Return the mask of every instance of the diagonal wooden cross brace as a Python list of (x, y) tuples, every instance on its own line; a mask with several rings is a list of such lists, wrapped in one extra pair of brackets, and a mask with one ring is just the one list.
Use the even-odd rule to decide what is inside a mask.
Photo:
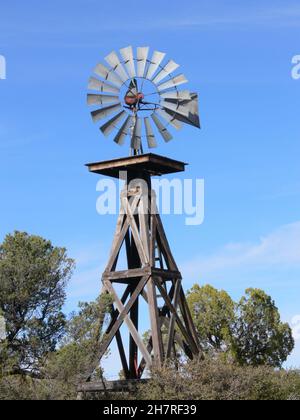
[[(101, 346), (100, 359), (101, 359), (107, 350), (112, 341), (114, 337), (121, 327), (124, 321), (130, 324), (130, 332), (132, 328), (130, 320), (128, 322), (128, 314), (134, 304), (138, 298), (146, 284), (149, 278), (150, 277), (143, 277), (139, 282), (139, 283), (127, 304), (124, 306), (123, 302), (119, 299), (117, 294), (113, 287), (111, 281), (107, 280), (102, 281), (107, 292), (112, 295), (116, 304), (119, 314), (118, 318), (114, 320), (108, 328), (104, 341)], [(134, 327), (134, 336), (137, 332)]]
[(108, 348), (109, 344), (106, 343), (113, 338), (115, 331), (119, 330), (123, 322), (125, 322), (136, 344), (137, 345), (146, 361), (147, 365), (151, 366), (152, 362), (151, 356), (148, 351), (141, 337), (135, 327), (128, 314), (131, 308), (141, 293), (146, 284), (149, 279), (148, 277), (143, 277), (139, 284), (132, 295), (129, 302), (125, 307), (119, 298), (113, 287), (111, 282), (108, 280), (104, 280), (104, 284), (107, 290), (113, 297), (117, 308), (120, 314), (118, 319), (115, 325), (111, 331), (104, 347), (107, 346), (106, 349)]

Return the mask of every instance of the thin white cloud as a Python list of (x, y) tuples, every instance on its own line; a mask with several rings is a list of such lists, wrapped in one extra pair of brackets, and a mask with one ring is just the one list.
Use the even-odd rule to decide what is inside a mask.
[(185, 276), (192, 277), (196, 274), (202, 277), (211, 276), (218, 273), (228, 271), (233, 272), (239, 269), (258, 269), (289, 268), (300, 267), (300, 222), (296, 222), (279, 228), (273, 232), (261, 238), (255, 243), (229, 243), (212, 255), (201, 255), (183, 264), (183, 272)]
[(300, 315), (296, 315), (292, 318), (291, 325), (293, 330), (293, 334), (295, 341), (299, 341), (300, 343)]
[(77, 267), (81, 267), (101, 262), (103, 259), (105, 248), (102, 243), (98, 241), (93, 244), (90, 244), (84, 247), (73, 250), (71, 246), (70, 248), (72, 252), (72, 256), (76, 261)]
[(4, 124), (2, 121), (0, 124), (0, 152), (7, 152), (12, 151), (16, 154), (16, 148), (21, 149), (26, 147), (31, 144), (39, 142), (47, 137), (46, 132), (32, 132), (28, 134), (24, 135), (24, 132), (23, 132), (10, 123)]
[[(21, 39), (15, 38), (16, 28), (21, 28), (23, 33), (30, 35), (63, 35), (68, 34), (72, 36), (76, 35), (76, 39), (61, 43), (61, 38), (58, 39), (58, 43), (64, 47), (77, 45), (85, 47), (89, 45), (98, 45), (104, 46), (105, 42), (100, 38), (94, 41), (81, 39), (83, 34), (89, 35), (100, 35), (104, 32), (113, 32), (121, 30), (131, 33), (138, 31), (167, 30), (186, 29), (191, 28), (206, 29), (211, 27), (221, 29), (230, 26), (242, 27), (256, 25), (269, 25), (279, 27), (296, 27), (300, 26), (300, 7), (297, 3), (293, 5), (285, 5), (281, 7), (273, 7), (275, 6), (256, 8), (252, 7), (248, 8), (244, 7), (240, 9), (215, 10), (213, 14), (208, 13), (200, 8), (192, 9), (188, 9), (188, 13), (183, 12), (175, 15), (168, 14), (167, 18), (156, 17), (155, 20), (153, 14), (140, 16), (133, 26), (130, 19), (115, 17), (111, 20), (110, 16), (99, 24), (99, 20), (96, 18), (97, 12), (89, 19), (88, 24), (83, 23), (82, 17), (65, 20), (65, 16), (51, 15), (44, 16), (42, 20), (37, 20), (34, 25), (28, 19), (21, 22), (11, 21), (8, 20), (2, 24), (2, 35), (8, 37), (9, 42), (13, 39), (23, 42)], [(51, 45), (55, 46), (58, 44), (54, 41)], [(44, 38), (41, 42), (45, 42)]]
[(273, 25), (275, 24), (281, 26), (300, 26), (300, 9), (299, 5), (289, 6), (291, 5), (280, 8), (262, 8), (258, 10), (253, 8), (249, 9), (247, 13), (232, 13), (210, 16), (194, 16), (187, 18), (183, 16), (180, 20), (169, 21), (169, 25), (188, 27), (235, 25)]

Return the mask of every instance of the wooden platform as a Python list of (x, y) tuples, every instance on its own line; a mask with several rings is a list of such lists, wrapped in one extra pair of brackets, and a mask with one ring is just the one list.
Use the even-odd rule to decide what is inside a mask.
[(119, 178), (119, 173), (123, 171), (128, 171), (139, 174), (141, 172), (149, 174), (151, 176), (159, 176), (174, 173), (184, 172), (187, 164), (179, 161), (153, 154), (146, 154), (144, 155), (134, 156), (106, 161), (91, 163), (86, 165), (90, 172), (116, 178)]

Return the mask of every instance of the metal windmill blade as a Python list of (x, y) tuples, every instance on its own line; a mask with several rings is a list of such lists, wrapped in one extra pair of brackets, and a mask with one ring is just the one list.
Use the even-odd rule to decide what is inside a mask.
[(100, 128), (100, 129), (105, 136), (109, 136), (114, 129), (118, 127), (118, 123), (119, 124), (126, 119), (126, 112), (123, 110), (111, 119)]
[(113, 141), (119, 145), (123, 145), (127, 136), (128, 136), (130, 128), (132, 125), (132, 117), (128, 116), (126, 120), (118, 132)]
[(91, 77), (89, 80), (88, 89), (91, 90), (108, 93), (119, 94), (119, 88), (112, 86), (107, 83), (100, 80), (94, 77)]
[(124, 83), (128, 80), (128, 76), (122, 64), (121, 63), (117, 54), (115, 51), (114, 51), (109, 54), (109, 55), (105, 57), (105, 61), (111, 66), (114, 71), (119, 77), (122, 81)]
[(104, 64), (98, 63), (94, 70), (94, 73), (113, 84), (119, 88), (122, 86), (123, 82), (120, 77), (111, 70), (109, 70), (106, 66), (102, 65)]
[(126, 68), (128, 74), (130, 78), (134, 78), (136, 77), (136, 73), (134, 61), (133, 50), (132, 46), (130, 46), (126, 48), (120, 50), (121, 55), (124, 61), (124, 64)]
[(167, 121), (167, 123), (173, 126), (176, 130), (180, 130), (182, 129), (182, 125), (178, 118), (175, 116), (174, 115), (174, 111), (173, 113), (169, 113), (165, 110), (159, 109), (155, 111), (154, 115), (157, 114), (166, 121)]
[(173, 139), (172, 135), (170, 133), (165, 126), (164, 126), (155, 113), (151, 116), (151, 117), (157, 128), (165, 141), (168, 142)]
[[(183, 115), (183, 113), (177, 113), (176, 118), (180, 121), (193, 126), (197, 128), (201, 128), (201, 126), (199, 114), (199, 107), (198, 94), (196, 93), (192, 93), (191, 95), (191, 99), (189, 100), (181, 101), (180, 104), (180, 108), (186, 110), (184, 111), (188, 114), (187, 115)], [(165, 108), (166, 112), (172, 115), (172, 111), (169, 107)], [(175, 108), (178, 104), (172, 104)]]
[(149, 52), (149, 47), (138, 47), (137, 50), (137, 77), (142, 78), (144, 77), (147, 63), (147, 60)]
[(120, 102), (119, 104), (113, 105), (94, 111), (91, 113), (93, 121), (96, 122), (97, 122), (111, 115), (116, 112), (120, 111), (122, 108), (122, 106)]
[(153, 54), (148, 70), (146, 75), (146, 79), (151, 80), (155, 73), (159, 67), (164, 58), (165, 58), (166, 54), (161, 52), (155, 51)]
[(153, 81), (154, 84), (157, 84), (171, 74), (180, 67), (179, 65), (172, 60), (170, 60), (161, 70), (155, 77), (152, 81)]
[(149, 148), (156, 148), (157, 146), (156, 138), (155, 137), (151, 124), (149, 117), (145, 117), (147, 118), (144, 118), (144, 122), (145, 126), (146, 134), (148, 145)]
[(157, 87), (159, 92), (163, 92), (165, 90), (176, 87), (183, 84), (187, 83), (188, 81), (184, 75), (182, 74), (173, 78), (168, 81), (161, 84)]
[(87, 104), (90, 105), (102, 105), (110, 103), (113, 104), (119, 104), (119, 96), (114, 96), (95, 94), (88, 94), (87, 99)]
[(179, 114), (179, 115), (187, 118), (189, 115), (189, 109), (185, 106), (180, 104), (180, 102), (173, 103), (166, 101), (162, 100), (161, 103), (163, 109), (167, 111), (171, 111), (174, 113)]

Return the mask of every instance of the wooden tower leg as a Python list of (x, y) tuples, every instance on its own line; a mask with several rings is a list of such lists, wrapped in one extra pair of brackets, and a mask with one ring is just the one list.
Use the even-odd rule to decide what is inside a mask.
[[(138, 348), (137, 344), (131, 334), (130, 333), (129, 341), (130, 339), (129, 350), (129, 359), (130, 367), (129, 365), (130, 371), (130, 379), (138, 379)], [(139, 327), (139, 317), (138, 319), (139, 311), (139, 297), (137, 297), (137, 298), (131, 309), (130, 314), (130, 318), (133, 324), (137, 331), (138, 331)]]

